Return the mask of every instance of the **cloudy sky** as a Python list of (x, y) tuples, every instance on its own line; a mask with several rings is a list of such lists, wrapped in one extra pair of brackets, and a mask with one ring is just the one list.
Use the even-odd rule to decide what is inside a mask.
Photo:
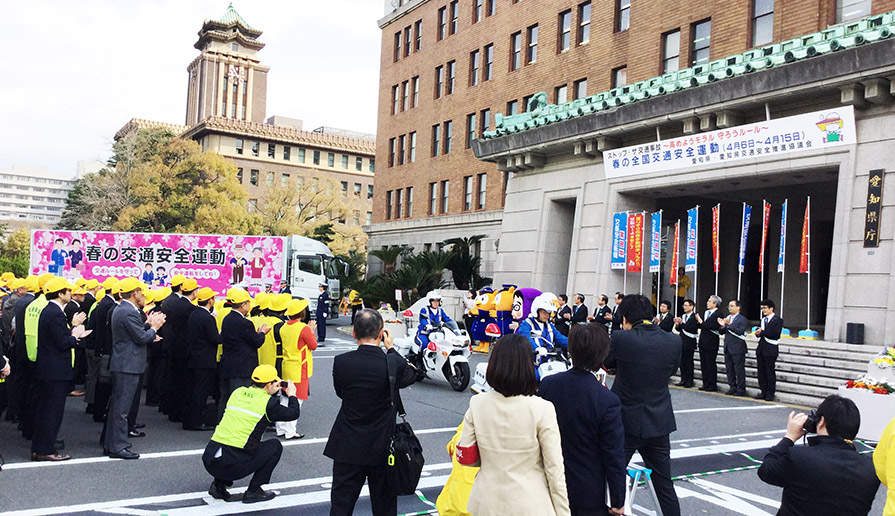
[[(74, 174), (78, 159), (106, 159), (114, 133), (132, 117), (184, 124), (188, 65), (199, 53), (193, 46), (204, 19), (222, 17), (230, 0), (40, 0), (6, 2), (0, 42), (4, 50), (0, 97), (0, 169), (15, 165), (42, 166), (61, 176)], [(375, 133), (380, 33), (375, 21), (383, 16), (383, 0), (234, 0), (234, 8), (253, 27), (264, 31), (260, 39), (267, 46), (259, 53), (262, 63), (269, 66), (267, 116), (280, 115), (303, 119), (305, 130), (324, 125)]]

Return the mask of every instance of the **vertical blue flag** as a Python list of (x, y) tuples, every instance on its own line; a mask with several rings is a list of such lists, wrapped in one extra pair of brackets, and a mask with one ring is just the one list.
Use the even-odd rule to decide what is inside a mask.
[(614, 213), (613, 220), (612, 249), (611, 262), (611, 269), (625, 269), (626, 265), (627, 237), (627, 220), (628, 216), (626, 212)]
[(784, 272), (785, 251), (786, 237), (786, 226), (787, 210), (788, 200), (785, 200), (782, 206), (781, 223), (780, 243), (779, 252), (777, 272)]
[(661, 211), (651, 214), (651, 231), (650, 254), (650, 264), (649, 271), (652, 273), (659, 272), (660, 268), (660, 253), (661, 231)]
[(744, 266), (747, 242), (748, 238), (749, 227), (751, 220), (751, 206), (744, 204), (743, 213), (740, 244), (739, 255), (739, 271), (740, 273), (744, 272)]
[(698, 217), (698, 208), (694, 208), (687, 211), (687, 234), (685, 258), (685, 271), (696, 271), (697, 265), (697, 239)]

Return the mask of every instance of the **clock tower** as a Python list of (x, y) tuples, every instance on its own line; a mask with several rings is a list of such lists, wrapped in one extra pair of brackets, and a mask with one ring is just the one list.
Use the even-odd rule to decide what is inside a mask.
[(192, 126), (209, 118), (216, 117), (261, 123), (265, 120), (267, 75), (269, 68), (261, 65), (257, 54), (265, 45), (257, 40), (262, 32), (249, 26), (231, 5), (219, 20), (206, 20), (198, 34), (200, 39), (194, 45), (201, 53), (188, 67), (188, 97), (186, 111), (186, 126)]

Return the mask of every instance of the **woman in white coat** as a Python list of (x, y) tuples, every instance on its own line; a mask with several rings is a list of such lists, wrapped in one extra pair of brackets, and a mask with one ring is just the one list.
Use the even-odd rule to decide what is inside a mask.
[(485, 379), (494, 390), (473, 397), (464, 418), (464, 428), (456, 450), (459, 464), (481, 467), (470, 493), (468, 511), (477, 516), (501, 516), (511, 514), (515, 516), (570, 516), (560, 436), (554, 407), (551, 403), (535, 396), (538, 384), (535, 377), (531, 346), (526, 338), (516, 334), (510, 334), (501, 338), (492, 348)]

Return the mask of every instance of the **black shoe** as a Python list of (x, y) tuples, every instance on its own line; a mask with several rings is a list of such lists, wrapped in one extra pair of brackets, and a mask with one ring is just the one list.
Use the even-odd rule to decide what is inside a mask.
[(244, 503), (250, 503), (263, 502), (271, 500), (276, 496), (276, 493), (272, 491), (265, 491), (259, 488), (256, 492), (245, 491), (242, 501)]
[(110, 453), (109, 457), (111, 458), (128, 460), (139, 459), (140, 455), (129, 450), (126, 448), (116, 453)]
[(65, 448), (65, 444), (64, 440), (60, 439), (54, 442), (54, 445), (55, 449), (59, 450), (63, 450)]
[(678, 382), (673, 385), (680, 387), (685, 387), (685, 384), (682, 382)]
[(93, 404), (87, 404), (85, 411), (86, 414), (93, 414), (94, 410), (94, 408)]
[(134, 429), (139, 429), (144, 428), (147, 426), (143, 423), (137, 423), (134, 425)]
[(717, 387), (713, 387), (711, 388), (704, 386), (703, 386), (698, 389), (698, 390), (706, 392), (717, 392)]
[(747, 395), (748, 394), (744, 391), (742, 392), (737, 392), (733, 393), (733, 396), (740, 397), (746, 397)]
[(773, 402), (775, 400), (775, 396), (773, 395), (769, 395), (764, 398), (765, 401)]
[(131, 430), (128, 432), (128, 436), (132, 438), (138, 438), (145, 437), (146, 433), (141, 431), (135, 430)]
[(203, 424), (203, 425), (196, 427), (184, 427), (184, 430), (191, 431), (210, 431), (216, 429), (214, 428), (216, 427)]
[(730, 389), (725, 392), (725, 395), (734, 395), (736, 392), (736, 390), (734, 389)]
[(227, 490), (225, 485), (216, 480), (212, 482), (210, 487), (208, 491), (209, 495), (216, 499), (220, 499), (225, 501), (229, 500), (230, 496), (231, 496)]
[(764, 393), (760, 393), (755, 396), (753, 396), (753, 399), (760, 400), (764, 400), (765, 398), (765, 397)]

